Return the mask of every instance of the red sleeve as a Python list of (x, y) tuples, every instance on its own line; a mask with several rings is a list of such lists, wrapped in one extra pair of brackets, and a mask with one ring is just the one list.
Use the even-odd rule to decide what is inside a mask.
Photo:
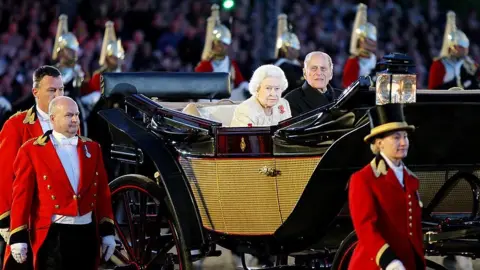
[(235, 77), (234, 86), (237, 87), (243, 82), (245, 81), (245, 80), (242, 74), (236, 61), (232, 61), (232, 65), (235, 71)]
[(9, 221), (12, 198), (12, 185), (14, 181), (14, 161), (23, 142), (14, 121), (17, 119), (10, 119), (5, 124), (0, 134), (0, 162), (1, 166), (0, 175), (0, 228), (9, 228), (10, 219)]
[(87, 85), (85, 90), (83, 91), (83, 95), (86, 95), (91, 93), (95, 91), (101, 91), (100, 86), (100, 73), (95, 73), (89, 81)]
[(378, 218), (375, 204), (374, 195), (368, 182), (368, 178), (363, 171), (361, 171), (354, 174), (351, 179), (349, 185), (349, 208), (354, 227), (360, 243), (363, 242), (367, 253), (370, 258), (375, 258), (376, 263), (383, 268), (396, 258), (392, 250), (381, 235), (376, 227)]
[(201, 61), (195, 68), (195, 72), (213, 72), (213, 69), (211, 63), (208, 61)]
[(346, 61), (343, 72), (342, 85), (343, 88), (346, 88), (352, 83), (358, 79), (360, 69), (358, 61), (356, 58), (350, 58)]
[(96, 207), (96, 213), (97, 221), (99, 225), (99, 232), (101, 236), (114, 235), (114, 226), (112, 206), (111, 199), (111, 194), (110, 189), (108, 183), (108, 176), (104, 164), (101, 148), (99, 144), (97, 144), (99, 161), (97, 167), (98, 176), (97, 180), (98, 184), (98, 189), (97, 191), (98, 195)]
[(15, 180), (13, 183), (13, 190), (12, 199), (13, 197), (11, 212), (11, 223), (10, 227), (11, 231), (10, 244), (19, 243), (27, 243), (28, 239), (28, 223), (31, 211), (32, 199), (34, 195), (36, 184), (34, 168), (31, 160), (28, 154), (29, 148), (28, 149), (29, 144), (27, 144), (20, 148), (20, 149), (14, 163), (15, 173)]
[(443, 81), (445, 74), (445, 68), (441, 60), (437, 60), (432, 63), (432, 64), (430, 68), (429, 74), (428, 89), (439, 89), (443, 83)]

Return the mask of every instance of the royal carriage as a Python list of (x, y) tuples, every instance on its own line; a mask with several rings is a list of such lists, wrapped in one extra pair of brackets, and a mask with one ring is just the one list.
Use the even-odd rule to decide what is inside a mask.
[[(230, 97), (230, 79), (227, 73), (104, 73), (102, 80), (103, 93), (109, 108), (98, 113), (108, 124), (112, 142), (106, 146), (113, 160), (122, 164), (119, 177), (110, 183), (118, 246), (111, 261), (120, 269), (192, 269), (192, 262), (221, 254), (216, 248), (218, 244), (239, 255), (246, 269), (245, 254), (269, 258), (272, 264), (264, 269), (346, 269), (356, 240), (348, 214), (347, 195), (348, 181), (351, 174), (374, 158), (362, 139), (369, 133), (369, 122), (366, 111), (375, 104), (378, 92), (370, 88), (370, 80), (362, 77), (345, 90), (342, 96), (329, 105), (269, 127), (228, 127), (236, 104), (222, 99)], [(405, 114), (408, 122), (418, 127), (411, 137), (411, 149), (405, 162), (421, 181), (420, 195), (424, 208), (425, 249), (428, 255), (462, 255), (474, 258), (480, 254), (478, 215), (480, 147), (480, 91), (443, 91), (420, 90), (400, 97), (410, 102), (405, 104)], [(429, 266), (436, 269), (444, 268), (428, 260)], [(193, 102), (201, 99), (213, 100), (208, 102)]]

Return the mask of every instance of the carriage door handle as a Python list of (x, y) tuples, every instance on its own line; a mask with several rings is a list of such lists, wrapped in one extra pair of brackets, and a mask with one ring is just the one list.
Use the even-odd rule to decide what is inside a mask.
[(281, 173), (280, 171), (270, 167), (265, 166), (259, 169), (259, 173), (269, 177), (275, 177), (280, 175)]

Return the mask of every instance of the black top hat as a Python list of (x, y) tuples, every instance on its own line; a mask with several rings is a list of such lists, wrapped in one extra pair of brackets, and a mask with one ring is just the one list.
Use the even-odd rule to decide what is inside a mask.
[(364, 138), (364, 142), (371, 143), (372, 139), (377, 136), (388, 132), (402, 130), (412, 131), (416, 128), (412, 125), (408, 125), (405, 119), (403, 111), (403, 104), (399, 103), (391, 103), (389, 104), (379, 105), (369, 110), (368, 114), (370, 121), (371, 133)]

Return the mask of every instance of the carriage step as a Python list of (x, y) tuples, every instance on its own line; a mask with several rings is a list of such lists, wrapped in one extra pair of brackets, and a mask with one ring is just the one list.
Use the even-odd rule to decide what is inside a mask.
[(469, 240), (461, 241), (463, 240), (451, 240), (447, 241), (432, 243), (427, 246), (427, 250), (431, 251), (436, 254), (446, 255), (450, 254), (453, 255), (462, 253), (465, 257), (468, 253), (472, 254), (476, 254), (478, 256), (480, 248), (480, 243), (476, 240), (471, 241)]
[[(293, 266), (276, 266), (272, 267), (258, 268), (249, 268), (249, 270), (255, 269), (268, 270), (303, 270), (309, 270), (313, 269), (311, 267), (303, 266), (295, 266), (291, 265)], [(325, 269), (327, 269), (326, 267)]]
[(131, 265), (121, 266), (117, 266), (113, 269), (116, 270), (137, 270), (139, 269), (137, 265), (133, 264), (129, 264)]
[(444, 240), (449, 240), (461, 238), (465, 238), (478, 236), (480, 233), (480, 228), (474, 227), (475, 228), (470, 228), (451, 231), (441, 232), (428, 232), (424, 234), (424, 242), (427, 243), (433, 243)]

